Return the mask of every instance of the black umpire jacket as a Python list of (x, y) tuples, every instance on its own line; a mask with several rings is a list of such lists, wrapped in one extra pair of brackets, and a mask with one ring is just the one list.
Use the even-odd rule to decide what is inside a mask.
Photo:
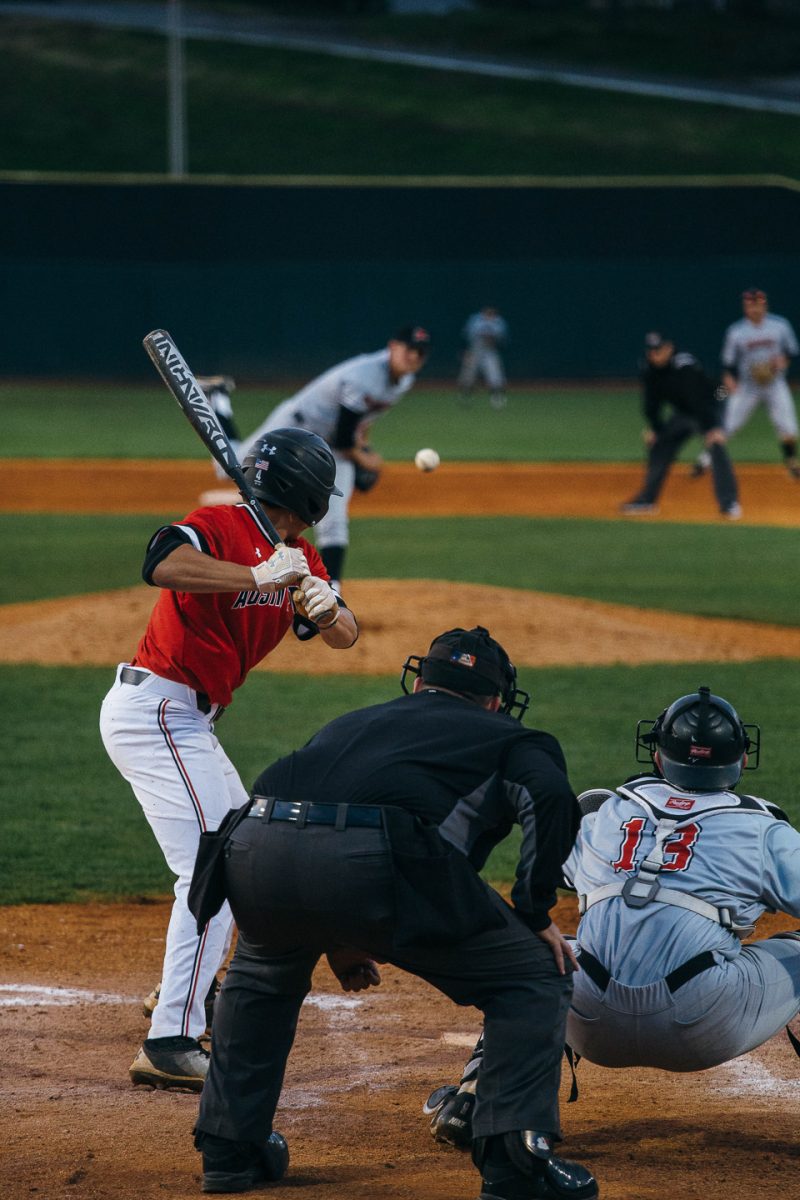
[(519, 823), (522, 830), (520, 858), (512, 898), (516, 910), (534, 932), (546, 928), (550, 921), (548, 914), (562, 880), (561, 868), (575, 840), (579, 818), (577, 803), (567, 777), (564, 757), (558, 741), (548, 733), (525, 728), (514, 717), (488, 711), (470, 701), (432, 688), (344, 715), (327, 724), (301, 749), (275, 762), (260, 775), (253, 788), (254, 795), (301, 801), (378, 806), (412, 819), (417, 835), (428, 831), (461, 853), (450, 857), (471, 863), (470, 877), (483, 867), (490, 851)]
[(642, 399), (644, 416), (652, 429), (658, 434), (666, 427), (663, 412), (665, 405), (695, 422), (703, 433), (722, 424), (722, 405), (717, 396), (718, 384), (706, 374), (701, 364), (692, 354), (685, 352), (676, 352), (665, 366), (657, 367), (651, 364), (644, 364), (641, 375), (643, 394)]

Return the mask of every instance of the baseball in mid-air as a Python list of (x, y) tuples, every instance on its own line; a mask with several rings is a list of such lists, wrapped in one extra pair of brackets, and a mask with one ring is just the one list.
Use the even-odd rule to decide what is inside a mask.
[(428, 448), (424, 448), (417, 451), (415, 458), (415, 464), (418, 469), (424, 472), (429, 472), (435, 470), (440, 464), (440, 456), (434, 449)]

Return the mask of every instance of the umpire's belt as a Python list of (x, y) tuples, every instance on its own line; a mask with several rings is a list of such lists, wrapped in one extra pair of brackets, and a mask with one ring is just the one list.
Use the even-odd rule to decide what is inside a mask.
[(330, 825), (340, 830), (350, 826), (374, 828), (383, 828), (383, 816), (381, 807), (357, 805), (310, 802), (294, 802), (268, 797), (255, 796), (253, 805), (247, 817), (273, 821), (293, 822), (300, 828), (306, 825)]
[[(705, 951), (694, 956), (676, 968), (664, 978), (670, 993), (673, 993), (695, 976), (716, 965), (716, 959), (711, 951)], [(599, 988), (605, 991), (611, 980), (611, 976), (606, 967), (589, 952), (581, 947), (579, 958), (580, 966)]]
[(205, 693), (198, 692), (188, 686), (156, 676), (152, 672), (123, 665), (119, 673), (119, 682), (137, 687), (150, 678), (157, 680), (163, 695), (174, 695), (175, 699), (185, 700), (193, 696), (199, 711), (206, 715), (217, 709), (215, 719), (219, 720), (224, 710), (222, 706), (214, 704)]

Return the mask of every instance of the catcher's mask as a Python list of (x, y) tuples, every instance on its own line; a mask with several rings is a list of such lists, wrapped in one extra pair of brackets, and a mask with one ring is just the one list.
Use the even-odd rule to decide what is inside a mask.
[(636, 754), (637, 762), (646, 762), (639, 752), (644, 750), (652, 761), (658, 753), (657, 767), (666, 780), (682, 790), (697, 791), (725, 790), (735, 787), (744, 769), (754, 769), (758, 766), (760, 753), (760, 728), (756, 725), (744, 725), (732, 705), (722, 698), (711, 694), (708, 687), (701, 686), (698, 691), (675, 700), (655, 721), (641, 720), (637, 723)]
[(256, 496), (273, 505), (284, 508), (298, 515), (309, 527), (314, 525), (328, 512), (330, 495), (342, 496), (342, 492), (335, 486), (336, 464), (332, 453), (326, 442), (316, 434), (304, 429), (286, 428), (271, 431), (261, 438), (244, 460), (243, 471)]
[(485, 628), (478, 626), (470, 630), (458, 628), (445, 632), (434, 639), (426, 656), (409, 655), (404, 664), (401, 676), (401, 685), (405, 693), (409, 695), (408, 674), (419, 676), (424, 683), (443, 687), (456, 692), (484, 696), (500, 695), (500, 711), (521, 719), (528, 707), (530, 699), (529, 694), (516, 688), (516, 671), (502, 646), (491, 637)]

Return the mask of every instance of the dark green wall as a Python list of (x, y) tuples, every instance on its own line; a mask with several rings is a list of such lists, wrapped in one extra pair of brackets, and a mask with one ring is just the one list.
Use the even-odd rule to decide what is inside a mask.
[(140, 338), (154, 326), (169, 329), (198, 373), (224, 370), (245, 378), (306, 377), (351, 354), (379, 347), (396, 325), (412, 320), (429, 326), (436, 346), (426, 375), (441, 379), (455, 372), (463, 319), (483, 303), (499, 305), (510, 323), (512, 339), (506, 359), (511, 377), (619, 377), (633, 373), (644, 330), (660, 326), (714, 366), (725, 326), (738, 315), (740, 289), (754, 283), (769, 290), (772, 309), (799, 323), (800, 196), (783, 188), (660, 186), (656, 187), (230, 186), (208, 184), (4, 183), (0, 184), (0, 260), (3, 316), (2, 355), (4, 377), (41, 376), (150, 377)]

